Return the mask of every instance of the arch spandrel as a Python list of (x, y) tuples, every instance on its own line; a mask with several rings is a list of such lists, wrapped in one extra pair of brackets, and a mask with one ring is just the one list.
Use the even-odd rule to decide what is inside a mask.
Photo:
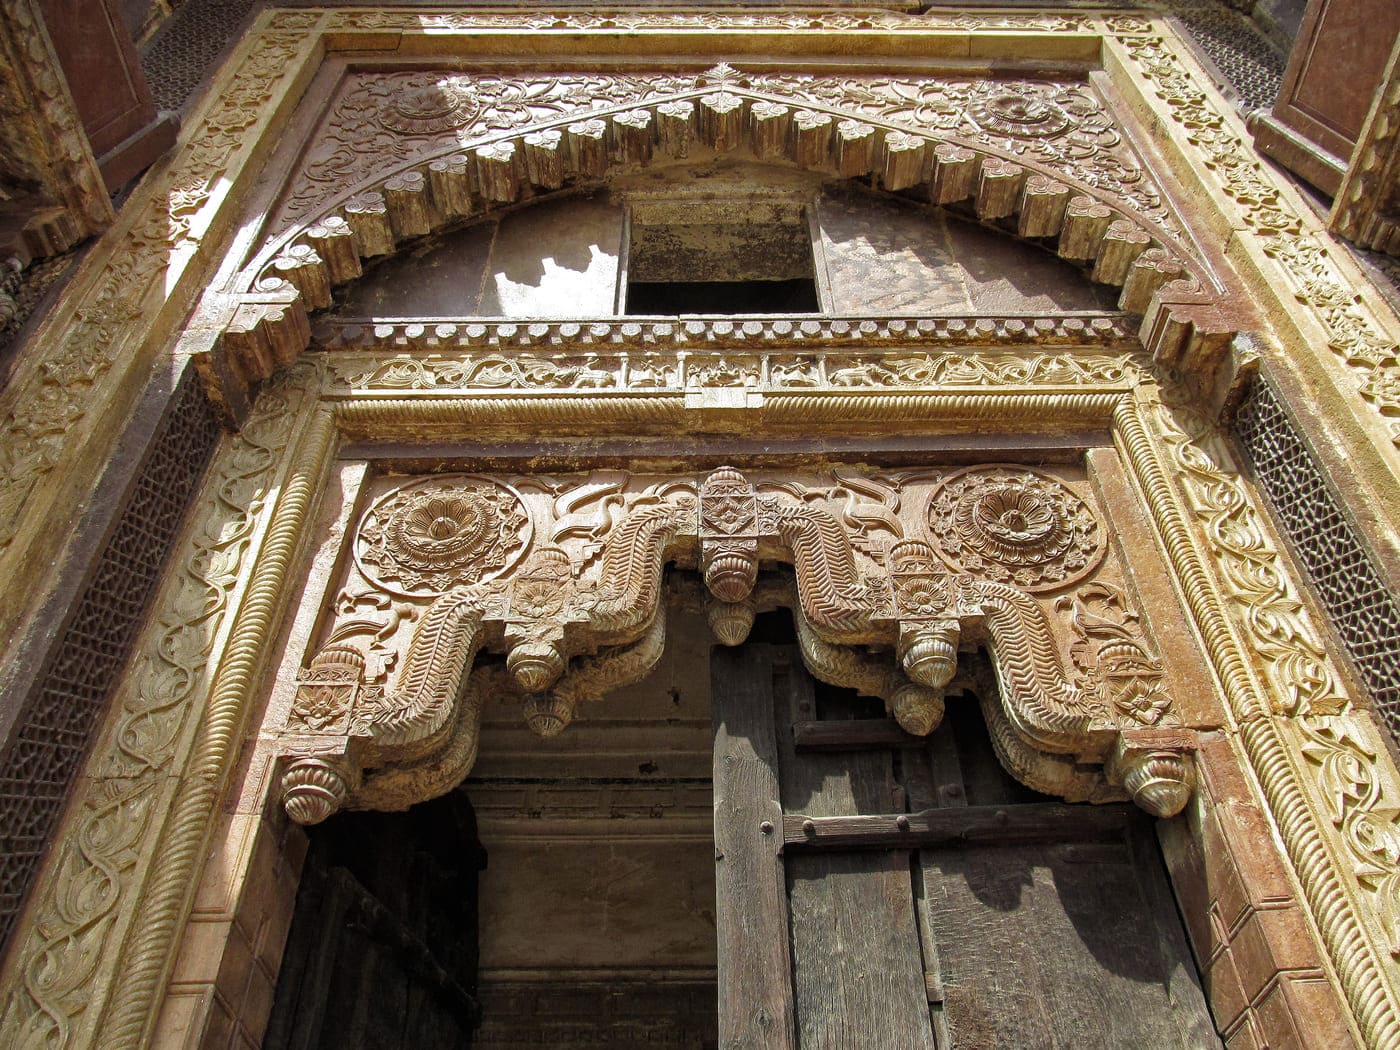
[(1008, 463), (954, 469), (738, 471), (650, 475), (608, 470), (577, 477), (456, 475), (381, 479), (347, 542), (346, 565), (315, 649), (307, 655), (280, 741), (283, 804), (294, 819), (312, 824), (343, 806), (395, 809), (448, 789), (470, 771), (483, 693), (513, 698), (530, 728), (544, 737), (564, 731), (583, 705), (649, 673), (665, 647), (664, 586), (667, 566), (694, 573), (683, 587), (702, 606), (719, 643), (741, 645), (759, 610), (791, 608), (804, 660), (817, 678), (879, 698), (906, 732), (927, 735), (942, 719), (944, 692), (957, 673), (960, 648), (982, 647), (991, 655), (999, 700), (987, 713), (996, 749), (1010, 772), (1037, 789), (1082, 802), (1132, 797), (1157, 816), (1177, 813), (1190, 796), (1192, 737), (1173, 710), (1165, 671), (1109, 549), (1102, 512), (1069, 475)]
[[(365, 261), (395, 254), (427, 235), (557, 194), (601, 186), (641, 170), (688, 169), (737, 160), (851, 180), (964, 215), (1050, 249), (1098, 282), (1119, 289), (1119, 307), (1140, 318), (1138, 334), (1157, 360), (1199, 375), (1205, 388), (1244, 318), (1214, 266), (1203, 256), (1087, 81), (973, 80), (919, 76), (870, 78), (740, 72), (725, 65), (701, 74), (590, 77), (576, 85), (566, 76), (516, 80), (443, 73), (366, 73), (350, 78), (267, 226), (274, 231), (237, 277), (238, 303), (208, 369), (233, 407), (273, 369), (294, 359), (309, 343), (309, 313), (331, 305), (334, 289), (361, 276)], [(468, 89), (489, 82), (498, 102), (470, 102)], [(411, 78), (412, 90), (395, 94), (395, 78)], [(398, 159), (376, 164), (366, 153)]]

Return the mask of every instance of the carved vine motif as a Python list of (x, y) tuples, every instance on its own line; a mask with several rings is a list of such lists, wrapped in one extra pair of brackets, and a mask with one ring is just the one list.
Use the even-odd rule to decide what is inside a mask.
[(60, 841), (52, 861), (59, 874), (31, 904), (34, 917), (23, 940), (11, 946), (23, 963), (0, 1012), (0, 1028), (14, 1047), (65, 1046), (74, 1020), (104, 1006), (94, 1000), (90, 974), (122, 909), (131, 907), (140, 853), (151, 848), (152, 829), (167, 815), (161, 800), (178, 743), (205, 696), (204, 676), (210, 662), (209, 635), (226, 619), (259, 517), (266, 511), (267, 493), (276, 489), (278, 459), (291, 438), (295, 414), (283, 391), (272, 390), (259, 405), (259, 412), (215, 462), (182, 563), (167, 585), (163, 614), (145, 635), (130, 682), (115, 699), (109, 746), (93, 766), (93, 778), (75, 790), (75, 834)]
[(1069, 613), (1069, 623), (1078, 639), (1069, 647), (1078, 687), (1097, 696), (1104, 708), (1148, 726), (1160, 723), (1171, 702), (1164, 691), (1163, 670), (1158, 659), (1151, 654), (1137, 625), (1138, 616), (1127, 607), (1122, 591), (1103, 583), (1092, 583), (1069, 595), (1060, 597), (1055, 604), (1057, 611)]
[[(1095, 583), (1051, 606), (1031, 592), (1094, 570), (1102, 555), (1092, 512), (1058, 480), (1040, 472), (997, 466), (953, 471), (910, 471), (890, 476), (836, 468), (826, 475), (751, 478), (729, 466), (703, 477), (640, 477), (608, 470), (573, 481), (542, 476), (505, 481), (477, 475), (421, 479), (395, 485), (370, 503), (353, 537), (358, 575), (371, 587), (392, 591), (380, 600), (352, 585), (335, 605), (341, 612), (302, 675), (287, 726), (293, 759), (283, 784), (289, 812), (299, 820), (321, 819), (342, 803), (368, 805), (375, 796), (358, 794), (366, 768), (382, 783), (406, 783), (393, 769), (418, 768), (448, 742), (466, 754), (460, 700), (476, 654), (483, 648), (505, 652), (505, 687), (537, 734), (553, 735), (571, 723), (580, 703), (646, 674), (660, 657), (666, 636), (661, 584), (667, 563), (700, 569), (710, 623), (724, 645), (742, 643), (759, 608), (792, 607), (803, 655), (816, 676), (878, 697), (907, 731), (923, 734), (937, 727), (962, 643), (986, 645), (993, 654), (1004, 720), (1019, 744), (1002, 746), (1039, 783), (1057, 783), (1063, 754), (1079, 762), (1103, 762), (1118, 731), (1159, 719), (1167, 707), (1159, 668), (1113, 586)], [(966, 558), (952, 570), (928, 542), (908, 537), (943, 501), (954, 513), (965, 504), (982, 509), (963, 518), (996, 539), (995, 557)], [(791, 565), (791, 582), (759, 586), (763, 563)], [(552, 543), (525, 552), (529, 517), (537, 517)], [(1075, 609), (1068, 625), (1057, 614), (1066, 601)], [(340, 786), (327, 786), (328, 770), (339, 770)], [(1036, 754), (1050, 764), (1035, 775)]]
[(1102, 557), (1104, 545), (1097, 521), (1082, 500), (1052, 477), (1020, 467), (978, 467), (957, 473), (945, 481), (929, 506), (929, 526), (944, 559), (953, 567), (964, 571), (985, 573), (995, 579), (1010, 581), (1031, 591), (1053, 590), (1086, 575)]

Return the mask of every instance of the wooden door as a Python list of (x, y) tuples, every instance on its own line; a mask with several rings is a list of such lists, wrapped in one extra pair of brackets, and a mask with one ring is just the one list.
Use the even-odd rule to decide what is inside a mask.
[(711, 666), (715, 704), (715, 820), (721, 1047), (731, 1048), (857, 1048), (915, 1050), (1196, 1048), (1220, 1046), (1206, 1009), (1147, 817), (1128, 806), (1069, 806), (1034, 794), (1007, 778), (993, 755), (973, 697), (950, 697), (946, 724), (926, 740), (905, 735), (876, 703), (811, 681), (794, 647), (757, 644), (715, 652)]
[(468, 1050), (479, 1015), (475, 994), (477, 938), (476, 880), (482, 860), (469, 808), (459, 796), (446, 796), (402, 814), (350, 813), (313, 830), (263, 1050)]

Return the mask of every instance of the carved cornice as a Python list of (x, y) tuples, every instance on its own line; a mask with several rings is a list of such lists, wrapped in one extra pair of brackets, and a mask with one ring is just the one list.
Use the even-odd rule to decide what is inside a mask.
[(1121, 314), (1080, 313), (1056, 315), (960, 316), (912, 317), (907, 315), (754, 317), (736, 320), (717, 318), (656, 319), (617, 317), (563, 321), (501, 321), (451, 318), (391, 319), (329, 317), (319, 319), (312, 331), (314, 348), (339, 352), (357, 351), (386, 352), (430, 351), (440, 354), (475, 348), (518, 350), (542, 348), (636, 351), (670, 351), (788, 345), (814, 350), (846, 346), (868, 351), (884, 346), (917, 342), (918, 347), (948, 345), (974, 369), (978, 363), (965, 352), (992, 350), (1002, 346), (1062, 347), (1073, 350), (1095, 346), (1129, 351), (1138, 347), (1135, 323)]
[(973, 13), (836, 10), (820, 7), (794, 11), (755, 11), (738, 8), (696, 12), (638, 7), (596, 10), (563, 6), (553, 11), (496, 13), (431, 10), (420, 12), (338, 10), (330, 13), (329, 33), (381, 32), (422, 33), (506, 30), (569, 35), (582, 31), (641, 33), (671, 30), (709, 30), (776, 33), (799, 36), (826, 36), (832, 33), (903, 33), (1004, 31), (1039, 34), (1092, 33), (1095, 20), (1070, 13), (1006, 12)]
[[(1084, 266), (1094, 281), (1121, 287), (1120, 308), (1143, 316), (1138, 331), (1143, 343), (1161, 363), (1210, 374), (1235, 330), (1213, 272), (1186, 246), (1174, 217), (1090, 88), (1082, 83), (849, 78), (748, 74), (723, 65), (702, 74), (506, 80), (444, 73), (384, 74), (351, 91), (340, 118), (351, 141), (323, 143), (287, 196), (294, 224), (262, 247), (239, 281), (246, 294), (218, 352), (227, 358), (205, 366), (226, 388), (222, 400), (237, 405), (270, 370), (295, 358), (308, 342), (306, 313), (331, 305), (333, 288), (360, 277), (364, 259), (392, 254), (429, 233), (565, 188), (598, 183), (641, 168), (735, 156), (853, 179), (925, 199), (935, 206), (958, 206), (1040, 244), (1053, 240), (1061, 257)], [(409, 157), (355, 181), (356, 159), (381, 138), (396, 145), (369, 154)], [(405, 79), (405, 93), (393, 91), (393, 77)]]
[[(380, 326), (389, 353), (333, 351), (321, 357), (331, 392), (388, 394), (404, 392), (534, 394), (562, 391), (641, 395), (733, 389), (751, 392), (877, 391), (1020, 388), (1030, 390), (1125, 389), (1151, 372), (1151, 362), (1143, 352), (1107, 337), (1102, 346), (1085, 346), (1083, 334), (1057, 341), (1048, 321), (967, 322), (964, 333), (947, 331), (964, 325), (929, 322), (736, 322), (566, 325), (414, 325), (416, 338), (403, 338), (390, 326)], [(484, 352), (461, 352), (459, 338), (442, 334), (454, 328), (473, 330)], [(927, 349), (943, 341), (949, 349)], [(1106, 324), (1100, 331), (1122, 330)]]

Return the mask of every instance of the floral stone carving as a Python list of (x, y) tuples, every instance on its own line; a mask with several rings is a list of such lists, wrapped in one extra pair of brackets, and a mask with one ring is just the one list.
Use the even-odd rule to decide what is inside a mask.
[[(793, 611), (803, 660), (818, 678), (881, 698), (891, 716), (911, 734), (931, 733), (943, 716), (943, 691), (956, 675), (960, 645), (985, 645), (997, 669), (999, 750), (1014, 773), (1033, 786), (1079, 798), (1121, 797), (1123, 781), (1064, 769), (1102, 765), (1119, 733), (1161, 721), (1167, 706), (1162, 671), (1118, 589), (1109, 581), (1087, 583), (1073, 598), (1041, 599), (1034, 592), (1063, 586), (1096, 570), (1105, 555), (1097, 522), (1086, 503), (1048, 473), (999, 465), (954, 471), (918, 470), (889, 475), (849, 468), (795, 474), (718, 469), (703, 477), (599, 471), (580, 478), (447, 476), (400, 483), (372, 500), (351, 540), (356, 555), (322, 642), (301, 674), (287, 726), (285, 797), (294, 820), (324, 819), (329, 806), (408, 804), (418, 783), (442, 785), (435, 761), (458, 772), (473, 750), (479, 709), (470, 682), (478, 652), (499, 653), (491, 691), (520, 705), (526, 723), (542, 737), (560, 733), (573, 719), (579, 704), (646, 675), (663, 653), (666, 629), (662, 595), (667, 565), (701, 574), (709, 621), (722, 644), (742, 643), (758, 611), (784, 606)], [(1153, 789), (1153, 812), (1186, 801), (1185, 779), (1175, 791)], [(932, 519), (942, 549), (911, 536)], [(530, 550), (533, 521), (551, 541)], [(1171, 781), (1171, 762), (1152, 774)]]
[(1096, 566), (1103, 554), (1104, 543), (1098, 524), (1082, 500), (1060, 482), (1040, 472), (1016, 466), (989, 466), (964, 470), (946, 480), (929, 504), (929, 525), (942, 557), (957, 570), (982, 573), (1036, 592), (1058, 588), (1083, 577)]
[(435, 479), (404, 486), (379, 499), (366, 516), (357, 538), (356, 557), (366, 577), (397, 594), (440, 593), (452, 585), (476, 583), (500, 574), (528, 548), (531, 522), (518, 493), (498, 482), (483, 478), (464, 477), (444, 480)]

